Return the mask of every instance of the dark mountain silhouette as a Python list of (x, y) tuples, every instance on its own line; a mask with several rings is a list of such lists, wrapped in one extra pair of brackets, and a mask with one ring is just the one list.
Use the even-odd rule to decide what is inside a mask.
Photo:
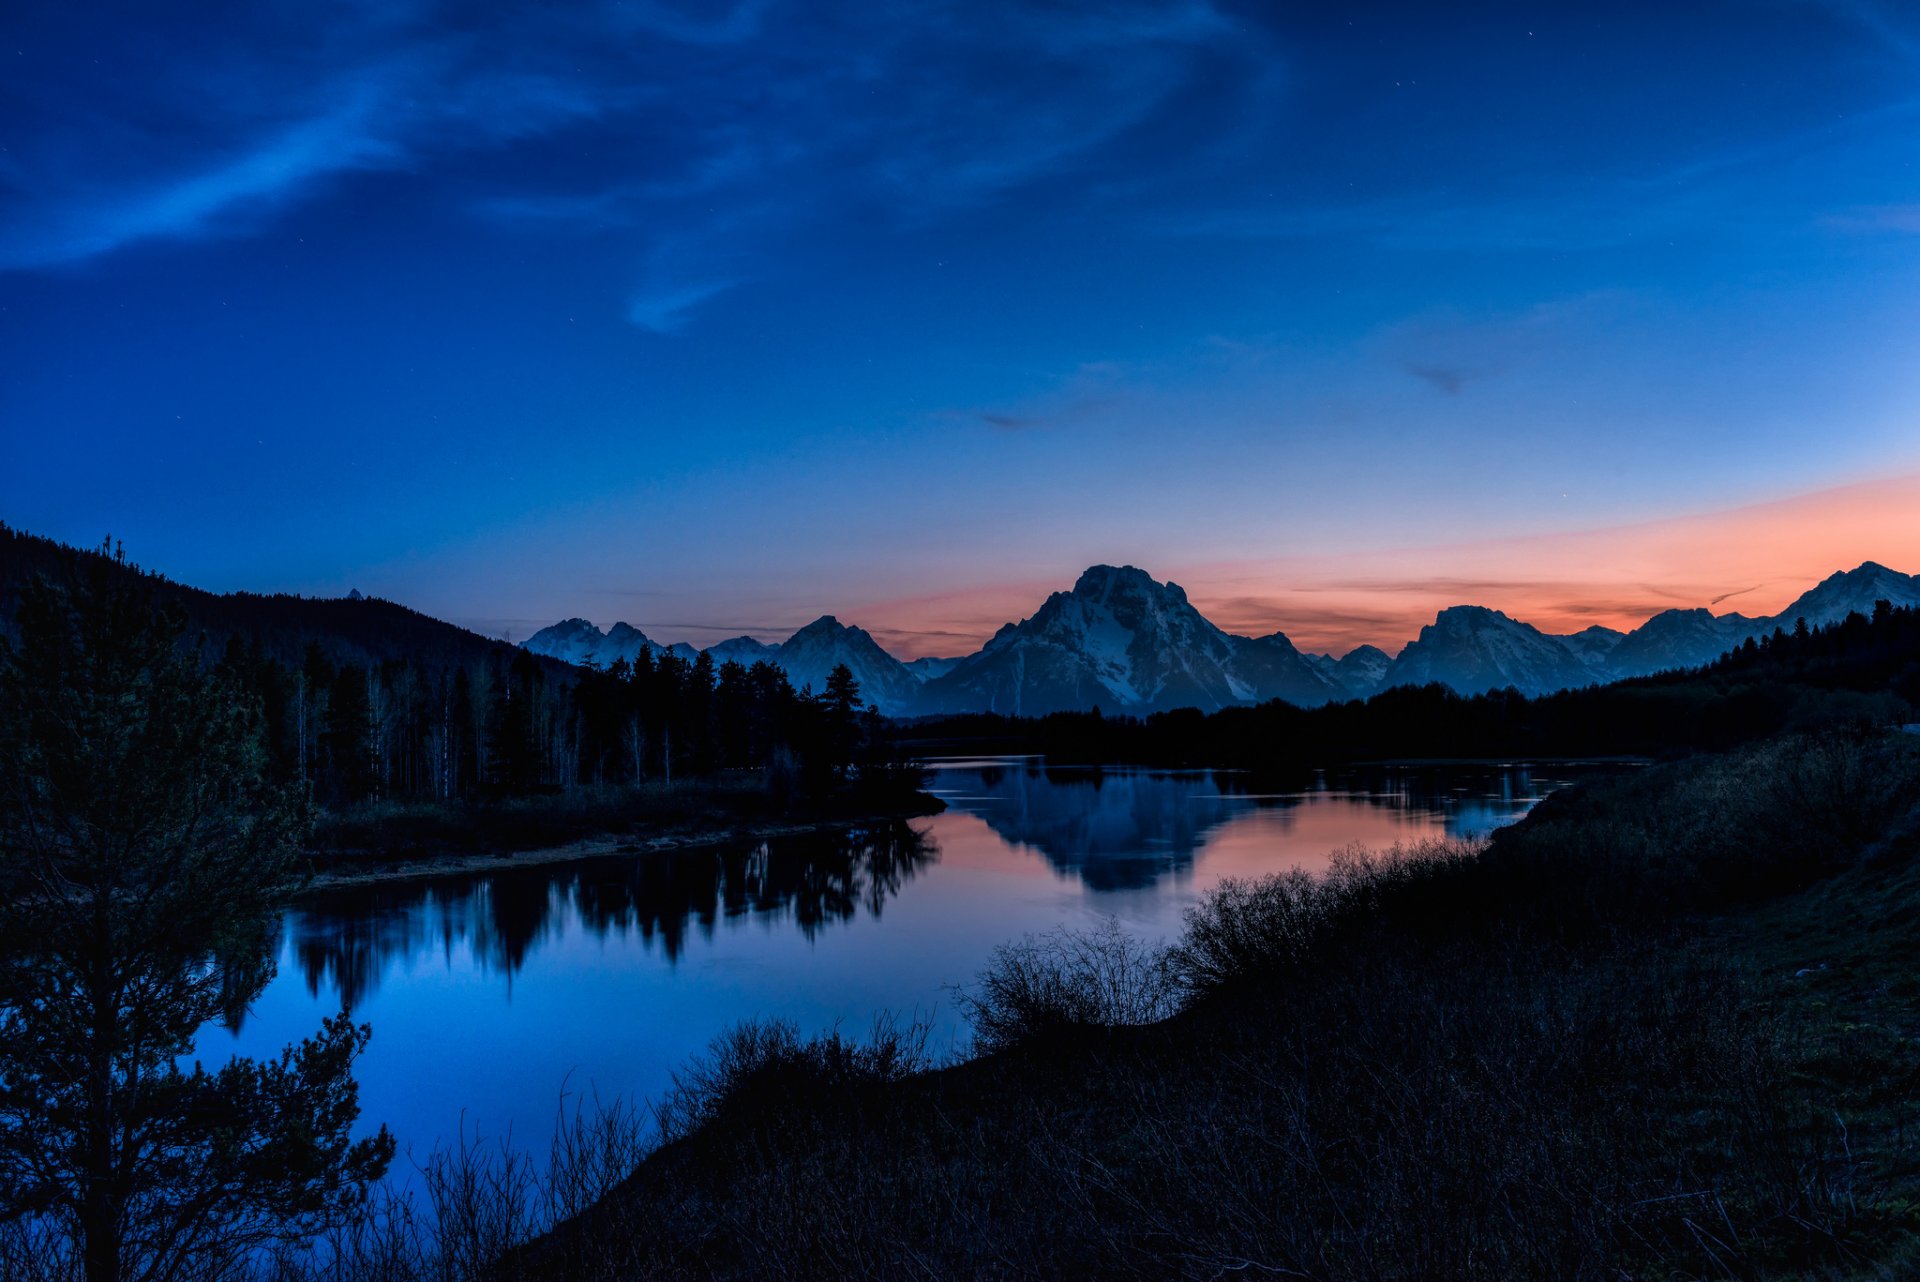
[(926, 685), (919, 707), (927, 712), (988, 710), (1024, 715), (1098, 707), (1132, 712), (1184, 707), (1212, 709), (1279, 698), (1309, 706), (1340, 697), (1344, 693), (1279, 633), (1256, 639), (1229, 635), (1203, 617), (1177, 585), (1160, 583), (1135, 567), (1092, 566), (1069, 592), (1053, 594), (1031, 618), (1003, 627), (982, 650)]
[[(232, 639), (257, 646), (264, 657), (290, 666), (303, 663), (310, 645), (317, 645), (334, 664), (374, 665), (404, 659), (448, 668), (481, 662), (509, 664), (520, 650), (506, 641), (486, 637), (387, 600), (355, 594), (340, 598), (318, 598), (288, 594), (212, 593), (131, 567), (118, 571), (143, 577), (161, 602), (178, 606), (187, 618), (190, 634), (201, 634), (217, 648)], [(93, 551), (80, 551), (0, 524), (0, 629), (7, 628), (19, 587), (35, 574), (58, 576), (63, 559), (77, 555), (105, 566), (111, 560)], [(540, 661), (554, 675), (567, 671), (558, 661)]]

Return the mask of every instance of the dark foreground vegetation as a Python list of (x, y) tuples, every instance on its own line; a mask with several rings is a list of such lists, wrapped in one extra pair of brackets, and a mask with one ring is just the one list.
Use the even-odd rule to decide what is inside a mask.
[(744, 1025), (721, 1039), (651, 1111), (575, 1105), (540, 1164), (479, 1144), (436, 1154), (421, 1198), (369, 1204), (368, 1214), (276, 1266), (279, 1278), (1298, 1277), (1333, 1279), (1906, 1278), (1920, 1268), (1920, 944), (1920, 737), (1855, 730), (1783, 738), (1622, 775), (1556, 795), (1484, 847), (1451, 842), (1347, 856), (1322, 880), (1296, 874), (1224, 886), (1198, 906), (1174, 948), (1152, 950), (1114, 929), (1011, 943), (967, 994), (978, 1056), (943, 1068), (927, 1062), (924, 1029), (883, 1021), (866, 1037), (803, 1037), (779, 1021)]
[(1440, 684), (1390, 689), (1368, 699), (1305, 709), (1279, 701), (1206, 713), (1191, 708), (1141, 718), (1104, 716), (1098, 711), (1023, 718), (984, 714), (925, 720), (906, 730), (911, 745), (928, 752), (1034, 752), (1059, 762), (1244, 768), (1281, 773), (1365, 760), (1655, 756), (1724, 750), (1759, 738), (1861, 724), (1920, 722), (1920, 611), (1882, 601), (1870, 617), (1856, 613), (1826, 627), (1777, 630), (1701, 667), (1531, 698), (1510, 689), (1465, 697)]

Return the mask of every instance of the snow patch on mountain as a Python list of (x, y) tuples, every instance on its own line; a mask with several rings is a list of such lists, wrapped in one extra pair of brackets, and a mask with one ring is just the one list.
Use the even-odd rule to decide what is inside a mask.
[(963, 657), (938, 657), (928, 656), (905, 662), (905, 666), (915, 679), (923, 683), (943, 676), (963, 661)]
[(785, 670), (796, 688), (810, 688), (816, 693), (823, 691), (832, 668), (845, 663), (859, 684), (861, 697), (888, 715), (902, 715), (910, 711), (921, 685), (900, 661), (878, 645), (866, 630), (842, 624), (829, 614), (807, 625), (779, 646), (772, 661)]
[(607, 668), (620, 658), (632, 663), (643, 650), (657, 656), (668, 651), (691, 663), (699, 652), (683, 641), (665, 647), (650, 640), (640, 631), (623, 622), (617, 623), (605, 633), (585, 619), (572, 618), (540, 630), (522, 642), (523, 647), (535, 653), (577, 664)]
[(1001, 628), (982, 650), (926, 684), (926, 707), (934, 711), (983, 709), (1025, 715), (1100, 707), (1118, 711), (1139, 712), (1190, 706), (1208, 709), (1278, 697), (1319, 704), (1338, 696), (1338, 688), (1315, 671), (1282, 634), (1259, 639), (1230, 636), (1199, 614), (1178, 584), (1157, 582), (1135, 566), (1088, 568), (1069, 592), (1053, 593), (1032, 617)]
[(1349, 699), (1366, 699), (1381, 690), (1394, 659), (1379, 647), (1363, 644), (1337, 659), (1330, 654), (1305, 655), (1305, 659), (1317, 672), (1339, 689), (1343, 697)]
[(1805, 593), (1772, 619), (1772, 624), (1791, 631), (1798, 619), (1804, 618), (1810, 627), (1838, 622), (1854, 611), (1870, 618), (1877, 600), (1887, 600), (1896, 607), (1920, 605), (1920, 576), (1904, 574), (1869, 560), (1852, 570), (1833, 574)]
[(776, 661), (778, 647), (758, 640), (750, 636), (741, 636), (722, 641), (710, 647), (705, 651), (712, 659), (716, 667), (730, 661), (749, 667), (759, 661)]
[(1477, 606), (1455, 606), (1444, 610), (1395, 659), (1384, 682), (1389, 687), (1440, 682), (1466, 695), (1511, 687), (1531, 696), (1591, 683), (1599, 679), (1590, 665), (1561, 639), (1542, 632), (1499, 611)]

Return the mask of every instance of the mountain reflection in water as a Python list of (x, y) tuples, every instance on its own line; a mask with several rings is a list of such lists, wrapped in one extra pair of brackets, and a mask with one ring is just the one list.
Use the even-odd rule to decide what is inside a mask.
[[(1302, 810), (1329, 809), (1408, 820), (1425, 835), (1478, 838), (1520, 815), (1560, 780), (1536, 780), (1530, 767), (1400, 767), (1318, 772), (1304, 779), (1264, 780), (1239, 771), (1178, 771), (1050, 765), (1036, 758), (949, 766), (936, 775), (935, 788), (952, 803), (977, 814), (1008, 844), (1037, 852), (1061, 873), (1075, 875), (1093, 892), (1149, 888), (1162, 877), (1186, 873), (1221, 828), (1251, 819), (1271, 839), (1291, 835)], [(1335, 845), (1378, 837), (1372, 824)]]

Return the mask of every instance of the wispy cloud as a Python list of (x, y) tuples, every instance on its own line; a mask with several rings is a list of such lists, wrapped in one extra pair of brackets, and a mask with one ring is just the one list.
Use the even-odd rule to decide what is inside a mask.
[(1368, 346), (1403, 371), (1448, 396), (1459, 396), (1469, 385), (1490, 379), (1566, 348), (1601, 321), (1621, 315), (1632, 299), (1626, 291), (1614, 290), (1546, 301), (1514, 312), (1474, 318), (1452, 310), (1432, 311), (1386, 327), (1373, 337)]
[(737, 283), (730, 281), (709, 281), (667, 288), (634, 296), (628, 303), (627, 318), (635, 325), (657, 334), (671, 334), (683, 328), (695, 308), (731, 288)]
[[(6, 155), (7, 180), (18, 196), (0, 226), (0, 269), (42, 268), (86, 261), (143, 241), (244, 235), (351, 175), (382, 172), (430, 182), (435, 172), (463, 167), (458, 200), (495, 224), (547, 235), (573, 227), (630, 239), (639, 268), (626, 313), (638, 327), (663, 334), (686, 326), (699, 304), (743, 280), (780, 271), (784, 246), (838, 237), (851, 219), (914, 227), (965, 214), (1019, 189), (1098, 168), (1110, 144), (1223, 78), (1268, 81), (1258, 41), (1207, 0), (1101, 6), (1099, 11), (943, 0), (921, 5), (804, 12), (758, 0), (708, 7), (661, 0), (485, 15), (424, 0), (399, 7), (350, 6), (332, 23), (269, 4), (251, 12), (252, 26), (228, 35), (156, 18), (118, 32), (129, 69), (114, 98), (76, 102), (74, 88), (53, 74), (24, 84), (44, 145)], [(515, 143), (566, 130), (565, 164), (544, 163)], [(164, 150), (144, 145), (133, 112), (171, 118)]]
[(1855, 209), (1829, 215), (1823, 220), (1826, 225), (1842, 231), (1864, 233), (1920, 234), (1920, 204), (1903, 204)]
[(1402, 366), (1407, 372), (1431, 385), (1444, 394), (1457, 395), (1470, 378), (1474, 376), (1473, 372), (1458, 366), (1451, 366), (1408, 363)]
[[(256, 230), (265, 218), (316, 194), (329, 180), (356, 173), (412, 169), (424, 158), (495, 147), (598, 116), (630, 93), (616, 85), (602, 90), (538, 71), (475, 65), (461, 49), (442, 38), (357, 49), (338, 63), (289, 70), (283, 84), (266, 75), (238, 77), (217, 69), (207, 75), (235, 97), (227, 113), (198, 113), (194, 123), (168, 132), (165, 148), (148, 145), (132, 121), (76, 114), (92, 131), (63, 140), (55, 131), (28, 157), (11, 159), (17, 197), (0, 224), (0, 269), (46, 268), (85, 261), (146, 240), (219, 238)], [(155, 100), (154, 110), (179, 112), (170, 80), (128, 90)], [(65, 116), (56, 97), (38, 104), (44, 115)]]
[(772, 0), (739, 0), (735, 3), (717, 6), (719, 13), (700, 12), (701, 6), (683, 6), (651, 0), (610, 5), (605, 10), (614, 25), (640, 30), (694, 45), (728, 45), (755, 38), (761, 34), (763, 19)]
[(207, 168), (172, 178), (141, 191), (97, 191), (66, 206), (56, 223), (11, 228), (12, 235), (0, 237), (0, 267), (48, 266), (90, 258), (140, 240), (158, 237), (187, 238), (215, 233), (223, 217), (292, 200), (312, 184), (329, 175), (353, 170), (390, 166), (399, 161), (400, 151), (369, 133), (377, 95), (363, 87), (350, 94), (346, 103), (322, 116), (301, 121), (260, 140), (236, 156), (211, 162)]
[(1905, 22), (1895, 16), (1900, 10), (1873, 0), (1808, 0), (1814, 7), (1830, 12), (1906, 58), (1920, 60), (1920, 31), (1912, 23), (1909, 17)]
[(1131, 372), (1121, 363), (1108, 361), (1082, 363), (1073, 373), (1051, 388), (1016, 405), (944, 411), (934, 416), (939, 420), (987, 427), (1001, 433), (1019, 433), (1065, 428), (1095, 419), (1120, 405)]

